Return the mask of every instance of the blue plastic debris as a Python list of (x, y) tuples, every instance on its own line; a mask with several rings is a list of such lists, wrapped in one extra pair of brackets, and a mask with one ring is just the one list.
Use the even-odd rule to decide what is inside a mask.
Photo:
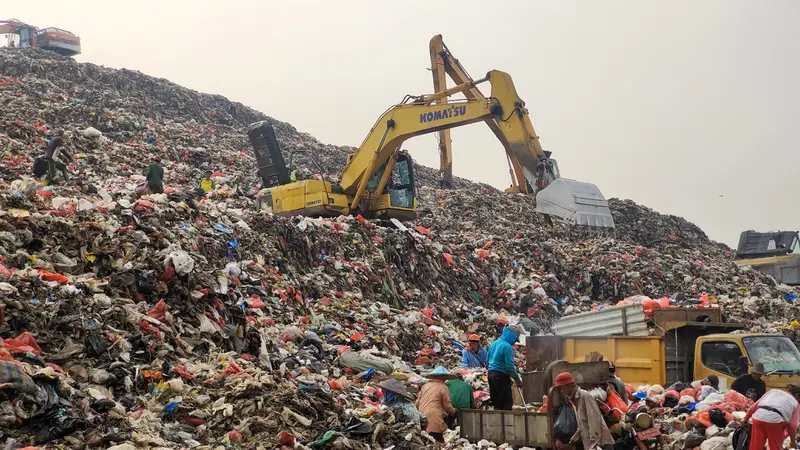
[(215, 225), (215, 229), (221, 232), (229, 234), (232, 234), (232, 230), (219, 223)]

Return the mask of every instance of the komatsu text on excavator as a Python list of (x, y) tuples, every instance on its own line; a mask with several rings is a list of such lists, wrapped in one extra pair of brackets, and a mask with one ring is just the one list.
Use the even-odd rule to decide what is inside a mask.
[[(539, 212), (552, 216), (557, 216), (570, 223), (601, 228), (613, 228), (614, 224), (607, 201), (595, 184), (560, 178), (557, 162), (542, 147), (531, 123), (528, 119), (524, 101), (518, 100), (519, 104), (514, 106), (525, 113), (528, 142), (523, 145), (510, 141), (504, 127), (504, 117), (488, 117), (484, 120), (503, 146), (505, 150), (511, 178), (511, 186), (506, 192), (518, 192), (536, 195), (536, 207)], [(429, 47), (434, 90), (438, 92), (446, 89), (446, 75), (459, 85), (468, 84), (473, 80), (462, 65), (453, 55), (444, 43), (441, 35), (436, 35), (431, 39)], [(440, 182), (443, 188), (452, 188), (452, 145), (449, 129), (443, 129), (438, 132), (440, 160)], [(475, 84), (462, 93), (467, 99), (485, 101), (485, 96)], [(449, 98), (443, 97), (435, 101), (443, 106), (447, 106)]]

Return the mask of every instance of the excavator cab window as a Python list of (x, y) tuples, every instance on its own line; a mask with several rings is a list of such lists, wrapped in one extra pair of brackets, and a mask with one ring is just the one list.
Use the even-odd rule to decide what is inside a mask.
[[(415, 195), (413, 168), (413, 161), (409, 155), (402, 153), (397, 156), (397, 161), (394, 165), (391, 175), (387, 181), (386, 186), (382, 194), (389, 193), (391, 206), (406, 208), (413, 208)], [(386, 168), (386, 162), (375, 171), (372, 177), (367, 181), (366, 191), (374, 193), (378, 186)]]
[(550, 160), (552, 164), (552, 171), (556, 179), (560, 178), (560, 172), (557, 161), (554, 159), (550, 158)]
[(413, 161), (409, 154), (400, 154), (394, 166), (390, 182), (387, 186), (390, 196), (390, 202), (392, 206), (406, 208), (413, 208), (415, 195), (413, 167)]

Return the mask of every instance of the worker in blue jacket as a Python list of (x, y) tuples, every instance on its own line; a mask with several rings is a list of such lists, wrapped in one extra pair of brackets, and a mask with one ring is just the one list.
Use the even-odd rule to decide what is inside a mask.
[(496, 410), (509, 410), (513, 409), (512, 381), (519, 386), (523, 385), (515, 366), (513, 345), (517, 342), (522, 331), (518, 326), (511, 326), (503, 329), (502, 336), (490, 345), (488, 352), (488, 379), (490, 391), (490, 401)]
[(462, 368), (486, 368), (488, 355), (486, 349), (480, 346), (480, 336), (476, 334), (471, 334), (468, 339), (469, 343), (469, 346), (463, 350), (462, 357)]

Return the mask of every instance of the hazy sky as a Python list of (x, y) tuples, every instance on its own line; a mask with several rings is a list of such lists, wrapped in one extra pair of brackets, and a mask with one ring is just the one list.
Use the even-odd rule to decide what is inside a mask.
[[(406, 95), (432, 92), (427, 41), (437, 32), (474, 78), (493, 68), (511, 73), (545, 148), (553, 152), (565, 177), (596, 183), (607, 197), (629, 198), (662, 212), (683, 216), (701, 226), (711, 237), (735, 246), (740, 230), (799, 229), (800, 221), (795, 185), (800, 153), (791, 135), (800, 114), (800, 27), (800, 0), (611, 1), (512, 1), (242, 0), (218, 1), (140, 0), (136, 2), (24, 0), (3, 0), (0, 16), (71, 30), (82, 38), (83, 53), (78, 59), (112, 67), (136, 69), (200, 91), (221, 94), (287, 122), (327, 143), (358, 145), (382, 111)], [(453, 130), (454, 174), (503, 188), (509, 184), (504, 150), (482, 123)], [(405, 147), (424, 165), (439, 166), (434, 135), (409, 140)]]

